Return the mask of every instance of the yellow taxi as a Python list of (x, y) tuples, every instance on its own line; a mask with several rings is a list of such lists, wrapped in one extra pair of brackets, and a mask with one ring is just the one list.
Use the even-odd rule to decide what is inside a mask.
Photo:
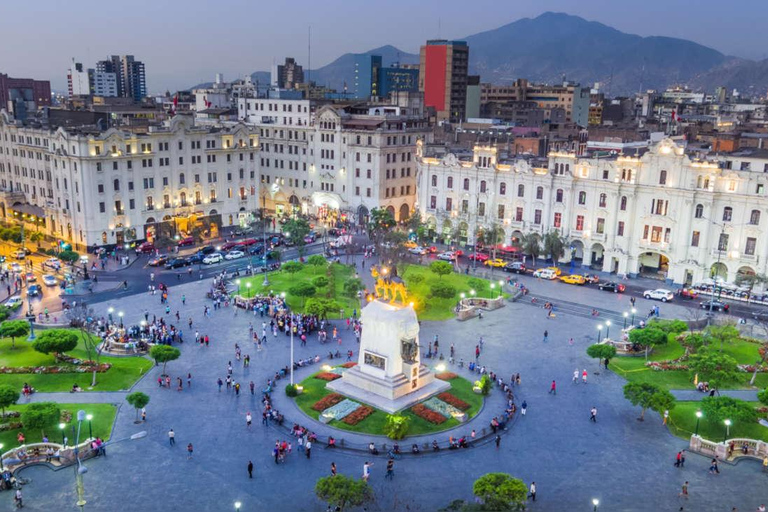
[(549, 267), (546, 267), (546, 269), (550, 270), (555, 273), (556, 276), (560, 276), (562, 272), (560, 268), (553, 266)]
[(568, 276), (563, 276), (559, 278), (562, 282), (569, 284), (573, 284), (582, 285), (586, 283), (586, 278), (581, 275), (566, 275)]
[(503, 267), (507, 264), (506, 263), (505, 261), (499, 258), (495, 258), (493, 259), (489, 259), (484, 262), (484, 265), (494, 267)]
[(408, 248), (409, 249), (415, 248), (419, 245), (414, 241), (410, 241), (410, 240), (406, 242), (405, 241), (404, 247)]

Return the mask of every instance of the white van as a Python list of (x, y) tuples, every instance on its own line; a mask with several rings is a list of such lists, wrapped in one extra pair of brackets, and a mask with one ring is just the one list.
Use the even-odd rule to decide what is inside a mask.
[(553, 280), (557, 278), (556, 272), (552, 269), (548, 268), (543, 268), (545, 269), (540, 269), (536, 270), (533, 274), (534, 277), (550, 280)]

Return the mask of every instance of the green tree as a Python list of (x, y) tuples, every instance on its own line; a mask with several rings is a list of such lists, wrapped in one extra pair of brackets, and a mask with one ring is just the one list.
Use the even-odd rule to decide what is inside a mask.
[(587, 353), (590, 357), (598, 359), (598, 369), (602, 360), (606, 359), (610, 360), (611, 358), (615, 357), (616, 353), (616, 347), (610, 344), (604, 344), (593, 344), (587, 348)]
[(430, 292), (431, 296), (439, 298), (450, 299), (455, 297), (456, 293), (456, 288), (450, 284), (441, 282), (436, 282), (430, 286)]
[(727, 324), (723, 325), (711, 325), (704, 330), (704, 339), (705, 345), (709, 346), (716, 343), (720, 345), (719, 351), (722, 353), (723, 349), (725, 343), (731, 344), (741, 336), (737, 328), (731, 324)]
[(3, 321), (7, 320), (11, 313), (10, 309), (8, 307), (4, 306), (0, 306), (0, 322), (5, 322)]
[(764, 390), (759, 391), (757, 396), (759, 401), (763, 404), (767, 406), (768, 406), (768, 388), (762, 389)]
[(65, 329), (51, 329), (44, 331), (38, 335), (32, 346), (35, 351), (46, 354), (53, 353), (57, 361), (63, 353), (73, 350), (78, 346), (78, 335), (73, 331)]
[(544, 236), (544, 251), (551, 259), (555, 265), (561, 259), (565, 253), (566, 239), (560, 235), (557, 231), (553, 229)]
[(30, 241), (37, 244), (39, 248), (40, 242), (44, 239), (44, 235), (42, 233), (38, 232), (33, 232), (29, 237)]
[(61, 415), (61, 411), (57, 403), (50, 402), (40, 402), (28, 404), (21, 414), (21, 421), (24, 427), (28, 429), (40, 429), (43, 436), (45, 435), (44, 429), (56, 423), (59, 419)]
[(361, 279), (357, 278), (351, 278), (344, 283), (344, 292), (347, 296), (351, 297), (355, 297), (357, 293), (365, 288), (363, 283)]
[(12, 349), (15, 349), (15, 338), (29, 335), (30, 325), (26, 320), (8, 320), (0, 324), (0, 337), (10, 337), (12, 340)]
[(63, 261), (70, 263), (75, 263), (80, 259), (80, 255), (77, 252), (69, 250), (61, 252), (58, 257)]
[(0, 387), (0, 409), (2, 409), (2, 416), (5, 417), (5, 409), (10, 406), (16, 404), (20, 396), (19, 391), (14, 387), (3, 383)]
[(326, 266), (328, 263), (326, 259), (322, 255), (318, 254), (310, 256), (307, 260), (307, 265), (318, 266)]
[(338, 473), (337, 475), (325, 477), (318, 479), (315, 488), (315, 492), (319, 499), (323, 500), (331, 507), (336, 508), (342, 512), (348, 507), (355, 507), (360, 506), (373, 500), (374, 498), (373, 490), (367, 482), (349, 477)]
[(370, 213), (369, 219), (369, 232), (372, 237), (380, 242), (384, 234), (393, 228), (396, 224), (393, 214), (388, 210), (384, 208), (373, 208)]
[(406, 416), (398, 414), (393, 415), (387, 415), (384, 427), (384, 432), (387, 437), (394, 440), (399, 440), (404, 438), (407, 434), (410, 423), (410, 418)]
[(688, 330), (688, 324), (684, 321), (677, 319), (663, 319), (655, 318), (648, 322), (647, 326), (661, 330), (668, 334), (679, 334)]
[(421, 214), (418, 210), (414, 210), (405, 222), (405, 226), (408, 230), (409, 233), (415, 234), (417, 242), (424, 242), (427, 238), (427, 228), (423, 221)]
[(281, 270), (285, 271), (291, 274), (294, 274), (299, 272), (303, 269), (304, 265), (302, 263), (295, 261), (288, 261), (281, 266)]
[(307, 220), (299, 217), (288, 220), (283, 226), (283, 233), (287, 235), (289, 239), (297, 248), (300, 257), (304, 255), (306, 243), (304, 238), (310, 233), (311, 229)]
[(302, 307), (306, 299), (315, 295), (317, 290), (311, 283), (303, 282), (289, 288), (288, 292), (292, 295), (297, 296), (302, 298)]
[(166, 366), (168, 362), (178, 359), (181, 355), (180, 350), (169, 345), (154, 345), (150, 350), (150, 356), (158, 363), (163, 363), (163, 369), (162, 374), (166, 375)]
[(541, 250), (541, 243), (540, 236), (536, 233), (529, 233), (522, 236), (521, 247), (523, 252), (528, 255), (532, 258), (531, 264), (533, 265), (540, 254)]
[(748, 423), (757, 421), (757, 412), (752, 403), (726, 396), (720, 396), (714, 397), (706, 396), (701, 401), (701, 408), (706, 418), (719, 423), (727, 419)]
[(692, 376), (698, 375), (699, 381), (708, 382), (710, 387), (714, 389), (718, 389), (727, 384), (738, 380), (740, 374), (737, 361), (728, 355), (713, 351), (710, 349), (704, 349), (692, 355), (691, 355), (687, 363)]
[(668, 340), (668, 336), (664, 331), (648, 326), (641, 329), (633, 329), (629, 331), (629, 340), (634, 344), (640, 345), (645, 348), (645, 358), (648, 359), (648, 353), (650, 348), (659, 345), (666, 344)]
[(637, 419), (640, 421), (644, 421), (644, 416), (645, 410), (651, 406), (653, 402), (653, 395), (661, 391), (661, 388), (655, 384), (643, 382), (628, 382), (623, 389), (625, 398), (630, 401), (632, 405), (641, 407), (641, 416)]
[(659, 391), (653, 394), (650, 405), (650, 408), (662, 416), (663, 416), (664, 412), (673, 410), (676, 405), (676, 399), (672, 393), (665, 389), (660, 389)]
[(502, 511), (513, 510), (522, 506), (527, 498), (527, 488), (522, 480), (514, 478), (510, 475), (505, 473), (487, 473), (476, 480), (473, 485), (473, 494), (481, 500), (484, 506), (485, 510)]
[(450, 262), (440, 260), (436, 260), (431, 263), (429, 267), (430, 271), (438, 275), (441, 280), (443, 276), (451, 274), (453, 271), (453, 267)]
[(325, 276), (315, 276), (311, 281), (312, 284), (317, 288), (323, 288), (329, 285), (329, 279)]
[(327, 319), (328, 314), (340, 311), (340, 306), (334, 299), (316, 298), (309, 298), (306, 302), (304, 310), (307, 314), (314, 315), (321, 319)]
[(142, 392), (134, 392), (126, 396), (126, 400), (136, 411), (136, 423), (139, 419), (139, 410), (147, 406), (150, 400), (149, 396)]

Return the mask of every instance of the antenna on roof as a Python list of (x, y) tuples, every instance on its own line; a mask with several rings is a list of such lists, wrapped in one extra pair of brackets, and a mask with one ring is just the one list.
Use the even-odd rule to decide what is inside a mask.
[(442, 18), (438, 17), (438, 31), (437, 38), (440, 39), (441, 35), (441, 19)]
[(311, 72), (311, 24), (308, 28), (308, 55), (307, 70), (306, 89), (307, 95), (307, 99), (309, 99), (309, 90), (311, 79), (310, 80)]

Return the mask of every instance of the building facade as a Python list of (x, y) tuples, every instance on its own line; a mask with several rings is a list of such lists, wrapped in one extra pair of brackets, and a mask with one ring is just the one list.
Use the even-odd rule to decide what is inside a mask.
[(24, 78), (16, 78), (10, 77), (6, 74), (0, 73), (0, 110), (4, 109), (21, 114), (21, 110), (32, 112), (43, 106), (51, 106), (51, 93), (50, 82)]
[(426, 148), (419, 146), (419, 188), (418, 207), (434, 237), (472, 241), (478, 231), (495, 225), (503, 230), (502, 243), (517, 245), (525, 234), (536, 233), (541, 236), (553, 230), (565, 238), (567, 250), (562, 260), (618, 274), (643, 275), (662, 278), (679, 285), (698, 282), (716, 274), (732, 283), (745, 274), (765, 274), (768, 270), (765, 256), (768, 252), (767, 214), (768, 154), (749, 154), (709, 160), (698, 159), (687, 154), (683, 145), (664, 138), (640, 157), (580, 158), (574, 153), (550, 153), (549, 158), (539, 164), (523, 160), (500, 164), (495, 147), (475, 147), (471, 159), (462, 160), (450, 153), (439, 159), (424, 154)]
[(273, 73), (271, 78), (273, 86), (282, 89), (294, 89), (298, 85), (304, 83), (304, 76), (303, 67), (296, 63), (295, 59), (291, 57), (286, 57), (284, 64), (274, 66)]
[(78, 63), (73, 60), (67, 75), (68, 89), (68, 95), (70, 99), (79, 96), (87, 96), (92, 95), (104, 97), (118, 97), (117, 80), (117, 73), (98, 71), (92, 68), (86, 70), (81, 63)]
[(519, 79), (509, 85), (499, 85), (485, 83), (481, 84), (480, 98), (481, 104), (491, 103), (502, 104), (510, 102), (535, 102), (539, 108), (545, 109), (545, 117), (549, 117), (549, 111), (553, 109), (563, 109), (565, 113), (565, 122), (585, 127), (589, 124), (590, 94), (590, 88), (567, 82), (560, 85), (532, 84), (524, 79)]
[(135, 59), (133, 55), (124, 55), (120, 56), (112, 55), (109, 59), (97, 62), (96, 67), (96, 73), (114, 73), (116, 78), (117, 96), (129, 98), (139, 101), (147, 96), (147, 89), (144, 63)]
[(421, 47), (420, 54), (419, 90), (424, 93), (425, 106), (435, 108), (437, 121), (461, 122), (464, 118), (466, 110), (466, 103), (468, 76), (469, 48), (465, 41), (429, 40), (427, 44)]
[(52, 238), (68, 242), (78, 249), (187, 235), (215, 237), (222, 228), (247, 223), (257, 206), (259, 137), (256, 132), (241, 123), (227, 128), (197, 128), (190, 116), (176, 116), (163, 127), (153, 127), (144, 135), (110, 129), (104, 131), (82, 128), (49, 130), (24, 126), (14, 122), (5, 112), (0, 112), (0, 218), (6, 222), (19, 222)]

